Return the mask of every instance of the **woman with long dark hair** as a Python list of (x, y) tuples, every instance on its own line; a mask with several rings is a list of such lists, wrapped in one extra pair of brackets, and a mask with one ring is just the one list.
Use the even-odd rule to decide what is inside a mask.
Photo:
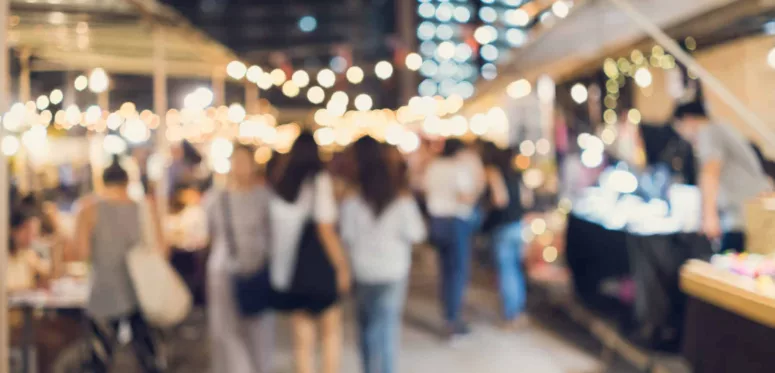
[(98, 196), (87, 197), (81, 201), (81, 207), (76, 219), (75, 247), (81, 259), (91, 261), (92, 285), (87, 307), (91, 319), (94, 336), (93, 344), (101, 346), (93, 348), (93, 372), (107, 372), (115, 350), (119, 326), (124, 322), (128, 322), (132, 331), (132, 343), (137, 358), (144, 372), (153, 373), (161, 371), (156, 354), (156, 349), (150, 327), (141, 313), (137, 297), (130, 277), (126, 259), (127, 253), (143, 240), (141, 218), (152, 220), (158, 250), (164, 252), (162, 233), (159, 220), (154, 208), (148, 208), (149, 212), (148, 216), (141, 216), (146, 209), (131, 199), (127, 190), (129, 179), (127, 171), (122, 168), (116, 155), (112, 164), (104, 170), (102, 175), (103, 189)]
[(526, 319), (522, 315), (525, 306), (526, 296), (526, 286), (521, 261), (523, 242), (521, 234), (522, 230), (522, 218), (524, 210), (521, 204), (520, 190), (521, 178), (518, 172), (511, 166), (512, 151), (500, 149), (491, 143), (486, 143), (483, 150), (487, 184), (487, 192), (491, 209), (487, 221), (487, 227), (492, 233), (494, 256), (498, 272), (499, 286), (502, 304), (502, 311), (507, 327), (512, 329), (522, 327)]
[(349, 252), (354, 274), (357, 315), (359, 324), (360, 349), (365, 373), (392, 373), (399, 370), (395, 367), (400, 338), (401, 322), (411, 259), (412, 246), (425, 238), (424, 222), (418, 206), (408, 189), (404, 169), (398, 164), (400, 160), (386, 154), (387, 150), (371, 137), (363, 137), (354, 144), (351, 154), (357, 167), (357, 193), (345, 200), (342, 206), (340, 226), (344, 243)]
[(271, 271), (272, 283), (281, 295), (277, 307), (290, 313), (294, 340), (295, 369), (297, 373), (312, 373), (315, 360), (316, 335), (319, 330), (322, 352), (322, 373), (338, 373), (340, 369), (342, 342), (342, 315), (338, 296), (349, 291), (350, 283), (349, 265), (335, 228), (337, 221), (337, 209), (332, 179), (329, 173), (324, 171), (317, 144), (310, 133), (304, 132), (298, 136), (286, 158), (282, 169), (277, 171), (271, 181), (274, 191), (271, 203), (271, 219), (273, 246)]
[(447, 141), (445, 145), (442, 154), (430, 163), (424, 176), (424, 185), (428, 211), (431, 217), (430, 234), (431, 241), (438, 251), (440, 267), (441, 299), (443, 313), (446, 324), (446, 337), (451, 341), (460, 336), (469, 334), (470, 330), (462, 318), (462, 310), (470, 274), (471, 251), (473, 230), (470, 222), (473, 206), (478, 198), (477, 187), (475, 179), (457, 157), (464, 145), (458, 141)]
[(205, 206), (211, 241), (211, 253), (207, 265), (207, 288), (210, 334), (212, 342), (212, 371), (228, 373), (266, 373), (272, 371), (272, 357), (274, 341), (274, 321), (271, 314), (243, 315), (236, 294), (235, 277), (249, 275), (262, 269), (268, 260), (270, 248), (269, 217), (269, 191), (258, 183), (253, 148), (236, 143), (231, 159), (231, 167), (226, 188), (209, 193)]

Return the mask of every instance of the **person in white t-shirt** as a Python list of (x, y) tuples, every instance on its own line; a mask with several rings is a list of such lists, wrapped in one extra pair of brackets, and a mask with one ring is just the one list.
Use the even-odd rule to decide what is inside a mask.
[(462, 320), (461, 313), (470, 276), (470, 264), (472, 233), (470, 218), (477, 199), (477, 184), (469, 169), (463, 165), (458, 157), (463, 145), (458, 141), (447, 141), (441, 155), (428, 166), (424, 179), (424, 188), (429, 213), (431, 217), (430, 234), (431, 243), (438, 249), (441, 280), (441, 300), (446, 326), (447, 337), (451, 339), (470, 333), (469, 327)]

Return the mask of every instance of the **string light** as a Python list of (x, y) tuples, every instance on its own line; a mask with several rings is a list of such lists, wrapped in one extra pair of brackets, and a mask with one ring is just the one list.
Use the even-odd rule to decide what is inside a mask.
[(302, 88), (308, 86), (310, 82), (310, 78), (308, 73), (302, 70), (297, 70), (299, 71), (294, 72), (291, 79), (294, 84), (296, 84), (297, 87)]
[(309, 101), (313, 104), (319, 104), (323, 102), (325, 98), (325, 93), (323, 89), (321, 87), (317, 86), (312, 86), (307, 92), (307, 97)]
[(259, 66), (253, 65), (248, 68), (246, 73), (246, 77), (248, 81), (256, 84), (261, 77), (263, 73), (263, 71)]
[(406, 58), (405, 61), (406, 66), (409, 70), (414, 71), (415, 71), (419, 70), (422, 65), (423, 61), (421, 56), (419, 54), (415, 53), (409, 53)]
[(354, 104), (355, 108), (360, 111), (367, 111), (371, 109), (373, 105), (373, 101), (371, 97), (369, 95), (365, 94), (361, 94), (355, 97)]
[(62, 91), (58, 89), (53, 89), (55, 90), (52, 90), (49, 96), (49, 100), (51, 104), (57, 105), (61, 103), (63, 99), (63, 93)]
[(511, 83), (507, 87), (507, 94), (514, 99), (522, 98), (527, 96), (531, 93), (532, 89), (531, 84), (525, 79), (521, 79)]
[(350, 83), (354, 84), (358, 84), (362, 82), (364, 78), (364, 74), (363, 70), (359, 67), (355, 66), (352, 66), (347, 70), (346, 75), (347, 78)]
[(75, 79), (74, 84), (74, 88), (78, 91), (82, 91), (88, 88), (89, 82), (87, 77), (83, 75), (80, 75)]
[(328, 88), (332, 87), (335, 83), (336, 77), (333, 71), (328, 69), (324, 69), (319, 71), (317, 75), (317, 80), (320, 86), (325, 87), (323, 88)]
[(109, 85), (109, 78), (106, 72), (101, 68), (95, 68), (91, 73), (88, 80), (88, 85), (90, 90), (95, 93), (100, 93), (104, 92), (108, 89)]
[(282, 69), (277, 68), (273, 70), (270, 74), (272, 79), (272, 83), (276, 86), (282, 86), (286, 81), (287, 77), (285, 73)]
[(387, 61), (379, 61), (375, 66), (375, 72), (378, 78), (385, 80), (390, 78), (393, 74), (394, 69), (391, 63)]
[(227, 66), (226, 71), (227, 71), (227, 75), (236, 80), (240, 80), (240, 79), (244, 78), (248, 70), (245, 64), (240, 61), (234, 61), (230, 62)]
[(588, 97), (588, 91), (586, 87), (581, 83), (577, 83), (572, 87), (570, 92), (572, 98), (577, 104), (581, 104), (587, 101)]

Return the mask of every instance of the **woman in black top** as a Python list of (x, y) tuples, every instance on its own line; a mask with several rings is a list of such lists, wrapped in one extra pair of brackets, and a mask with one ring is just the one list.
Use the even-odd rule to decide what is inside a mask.
[(526, 293), (525, 280), (521, 264), (521, 255), (523, 244), (521, 234), (523, 209), (521, 205), (520, 192), (521, 176), (511, 165), (512, 151), (499, 149), (493, 143), (487, 143), (484, 148), (484, 159), (489, 197), (492, 209), (488, 218), (488, 224), (492, 229), (494, 255), (499, 277), (499, 288), (502, 301), (503, 315), (509, 327), (518, 327), (525, 322), (522, 313), (525, 307)]

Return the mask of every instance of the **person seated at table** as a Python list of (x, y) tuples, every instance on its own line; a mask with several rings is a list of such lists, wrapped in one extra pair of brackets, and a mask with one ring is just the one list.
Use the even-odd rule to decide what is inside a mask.
[(20, 208), (17, 208), (11, 211), (11, 231), (9, 243), (9, 252), (7, 274), (7, 291), (12, 292), (30, 290), (37, 288), (48, 280), (50, 273), (50, 266), (41, 259), (38, 253), (31, 249), (31, 246), (36, 239), (35, 218), (30, 212)]
[(702, 232), (711, 240), (721, 239), (721, 251), (731, 250), (742, 251), (746, 249), (744, 231), (744, 203), (771, 189), (765, 173), (754, 151), (745, 137), (733, 127), (710, 119), (702, 103), (694, 101), (677, 106), (674, 114), (676, 131), (693, 146), (700, 161), (699, 184), (702, 197)]

